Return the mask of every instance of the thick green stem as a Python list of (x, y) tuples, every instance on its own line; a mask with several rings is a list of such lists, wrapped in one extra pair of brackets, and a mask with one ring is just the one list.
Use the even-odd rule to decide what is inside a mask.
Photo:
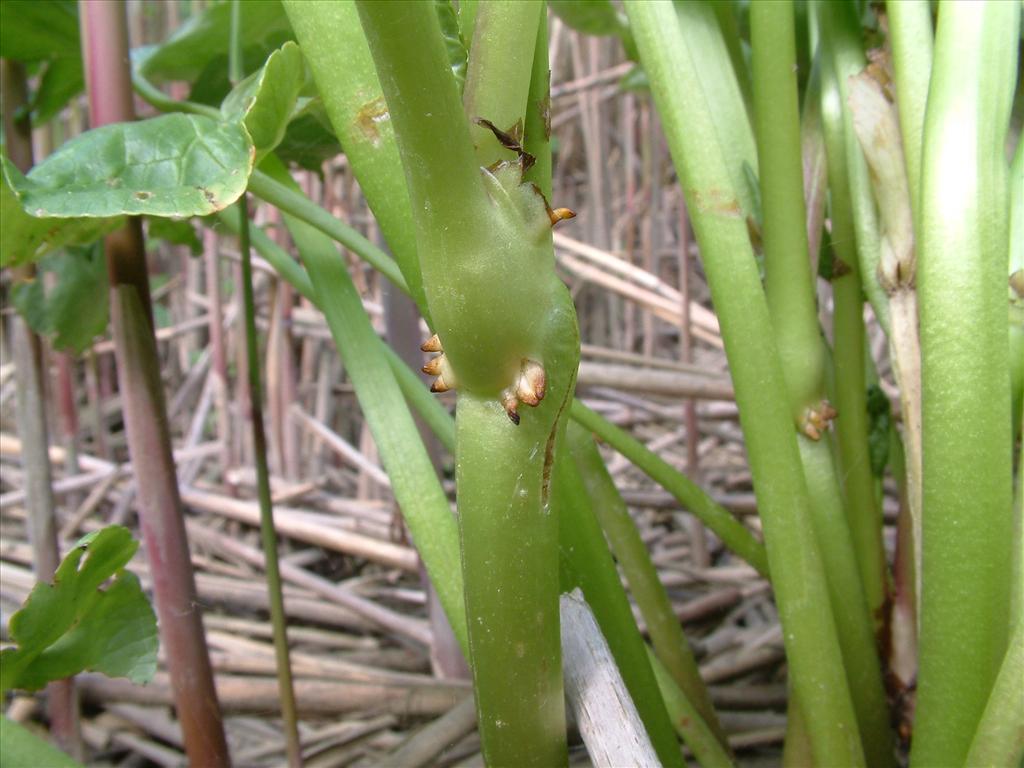
[(559, 579), (557, 521), (548, 504), (545, 463), (549, 434), (545, 426), (532, 419), (513, 426), (495, 400), (460, 394), (456, 418), (456, 475), (472, 661), (481, 735), (486, 763), (497, 766), (555, 766), (567, 763), (558, 612)]
[(963, 764), (1006, 648), (1012, 540), (1010, 410), (1005, 280), (1008, 251), (1008, 195), (1005, 141), (1015, 83), (1020, 15), (1019, 3), (979, 2), (942, 5), (936, 37), (935, 57), (925, 125), (918, 290), (920, 302), (923, 399), (923, 584), (917, 714), (912, 755), (912, 765)]
[[(389, 109), (408, 184), (427, 301), (443, 349), (438, 386), (459, 388), (456, 428), (457, 487), (470, 650), (485, 760), (494, 765), (556, 765), (566, 762), (563, 691), (561, 686), (558, 590), (558, 527), (548, 499), (550, 475), (578, 360), (578, 335), (571, 299), (555, 273), (549, 221), (543, 199), (530, 184), (523, 184), (518, 163), (480, 170), (457, 89), (444, 50), (436, 14), (431, 4), (414, 2), (358, 3), (360, 16)], [(521, 62), (525, 70), (516, 80), (528, 85), (532, 55)], [(473, 56), (487, 56), (479, 47), (496, 38), (485, 37), (474, 43)], [(526, 36), (533, 44), (536, 20)], [(514, 109), (525, 110), (525, 95)]]
[(822, 763), (865, 764), (825, 583), (824, 570), (811, 523), (808, 495), (797, 448), (783, 374), (745, 223), (692, 55), (682, 40), (672, 5), (650, 1), (626, 6), (692, 216), (730, 364), (760, 510), (793, 685), (807, 719), (816, 755)]

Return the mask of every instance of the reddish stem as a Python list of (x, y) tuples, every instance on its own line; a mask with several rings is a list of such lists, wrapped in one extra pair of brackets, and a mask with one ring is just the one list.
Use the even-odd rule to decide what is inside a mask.
[[(129, 451), (134, 465), (147, 469), (137, 475), (139, 518), (153, 582), (153, 588), (161, 635), (188, 758), (191, 765), (224, 766), (230, 762), (200, 615), (182, 513), (156, 347), (145, 254), (140, 220), (132, 218), (125, 227), (106, 238), (105, 245), (111, 291), (111, 317)], [(129, 67), (127, 27), (124, 3), (81, 0), (79, 5), (88, 97), (93, 127), (134, 119)]]

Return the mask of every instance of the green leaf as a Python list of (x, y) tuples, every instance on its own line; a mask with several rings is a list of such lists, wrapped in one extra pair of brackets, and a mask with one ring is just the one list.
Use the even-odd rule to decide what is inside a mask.
[(27, 62), (63, 57), (71, 59), (80, 59), (80, 39), (76, 3), (68, 0), (4, 0), (0, 5), (0, 57)]
[(184, 217), (211, 214), (228, 206), (244, 193), (253, 166), (254, 148), (243, 126), (235, 123), (222, 123), (206, 116), (171, 114), (134, 123), (117, 123), (90, 130), (64, 145), (21, 179), (7, 174), (25, 211), (39, 217), (110, 217), (122, 214)]
[(618, 84), (619, 89), (626, 92), (636, 92), (650, 94), (650, 83), (646, 72), (643, 68), (641, 64), (637, 63), (621, 78)]
[[(161, 46), (147, 52), (139, 65), (143, 76), (154, 82), (182, 80), (194, 83), (213, 61), (219, 57), (227, 57), (230, 34), (231, 3), (216, 3), (200, 14), (191, 18)], [(250, 62), (249, 49), (258, 48), (262, 50), (256, 61), (263, 62), (269, 52), (294, 37), (279, 0), (245, 0), (241, 17), (241, 45), (246, 52), (245, 61)]]
[(35, 127), (47, 122), (60, 112), (70, 101), (85, 89), (84, 76), (81, 58), (56, 58), (49, 62), (41, 78), (39, 86), (32, 99), (33, 116), (32, 121)]
[(146, 230), (148, 238), (156, 240), (164, 240), (174, 245), (187, 246), (194, 256), (202, 253), (203, 247), (192, 223), (191, 219), (176, 219), (164, 217), (147, 217), (147, 223)]
[(82, 768), (80, 764), (19, 723), (0, 716), (0, 750), (5, 768), (37, 768), (42, 765), (51, 768)]
[[(111, 676), (127, 677), (134, 682), (147, 682), (155, 672), (158, 641), (155, 616), (134, 574), (122, 570), (139, 547), (126, 527), (111, 526), (82, 538), (62, 561), (51, 584), (38, 582), (21, 609), (12, 616), (9, 625), (9, 635), (18, 646), (0, 651), (0, 691), (15, 688), (37, 690), (49, 682), (88, 670), (95, 670)], [(110, 584), (104, 589), (99, 588), (111, 578)]]
[(549, 6), (554, 13), (571, 28), (589, 35), (601, 36), (614, 35), (618, 36), (629, 59), (637, 62), (639, 58), (626, 16), (608, 0), (549, 0)]
[(549, 6), (554, 13), (558, 17), (570, 27), (586, 34), (599, 36), (616, 35), (629, 26), (625, 18), (609, 0), (549, 0)]
[[(107, 325), (109, 310), (106, 263), (101, 248), (92, 248), (55, 253), (39, 262), (37, 275), (32, 281), (15, 284), (12, 289), (12, 302), (35, 332), (42, 335), (53, 335), (52, 343), (55, 349), (72, 351), (79, 354), (90, 345), (95, 337), (103, 333)], [(47, 273), (52, 273), (56, 278), (48, 288)]]
[(460, 94), (464, 88), (468, 64), (468, 48), (461, 35), (457, 13), (451, 0), (434, 0), (446, 51)]
[(283, 162), (296, 164), (307, 170), (321, 172), (323, 163), (341, 153), (342, 149), (330, 126), (322, 100), (318, 98), (299, 98), (299, 105), (293, 115), (292, 121), (288, 125), (283, 139), (274, 152)]
[(305, 83), (305, 64), (298, 45), (293, 42), (289, 42), (271, 54), (261, 69), (241, 82), (227, 97), (222, 105), (222, 112), (230, 120), (242, 122), (249, 133), (259, 158), (275, 148), (284, 137), (287, 126), (293, 114), (297, 98)]
[(71, 244), (89, 244), (122, 225), (123, 219), (119, 217), (108, 219), (66, 219), (36, 218), (27, 214), (12, 187), (16, 184), (24, 185), (28, 183), (18, 169), (4, 156), (3, 161), (3, 182), (0, 186), (0, 217), (2, 221), (0, 228), (0, 267), (15, 266), (32, 262), (61, 247)]
[(868, 443), (872, 474), (876, 477), (881, 477), (888, 461), (890, 444), (889, 439), (891, 420), (890, 402), (884, 392), (879, 386), (873, 384), (868, 387), (867, 394), (867, 406), (869, 421)]

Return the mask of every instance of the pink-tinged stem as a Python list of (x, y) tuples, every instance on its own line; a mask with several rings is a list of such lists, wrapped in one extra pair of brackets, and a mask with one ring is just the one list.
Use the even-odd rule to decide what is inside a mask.
[[(110, 287), (112, 328), (129, 450), (134, 466), (147, 468), (137, 478), (140, 523), (153, 581), (154, 598), (177, 711), (190, 765), (227, 766), (230, 762), (199, 610), (177, 483), (156, 348), (144, 246), (140, 221), (132, 218), (124, 228), (108, 236), (105, 241)], [(124, 3), (82, 0), (79, 5), (88, 97), (93, 127), (134, 119), (129, 69), (127, 29)]]

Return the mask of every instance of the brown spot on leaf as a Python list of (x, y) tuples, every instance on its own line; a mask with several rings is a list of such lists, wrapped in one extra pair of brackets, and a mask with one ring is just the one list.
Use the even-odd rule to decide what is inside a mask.
[(134, 197), (138, 200), (143, 201), (149, 200), (152, 196), (152, 193), (145, 191), (138, 191), (134, 193)]

